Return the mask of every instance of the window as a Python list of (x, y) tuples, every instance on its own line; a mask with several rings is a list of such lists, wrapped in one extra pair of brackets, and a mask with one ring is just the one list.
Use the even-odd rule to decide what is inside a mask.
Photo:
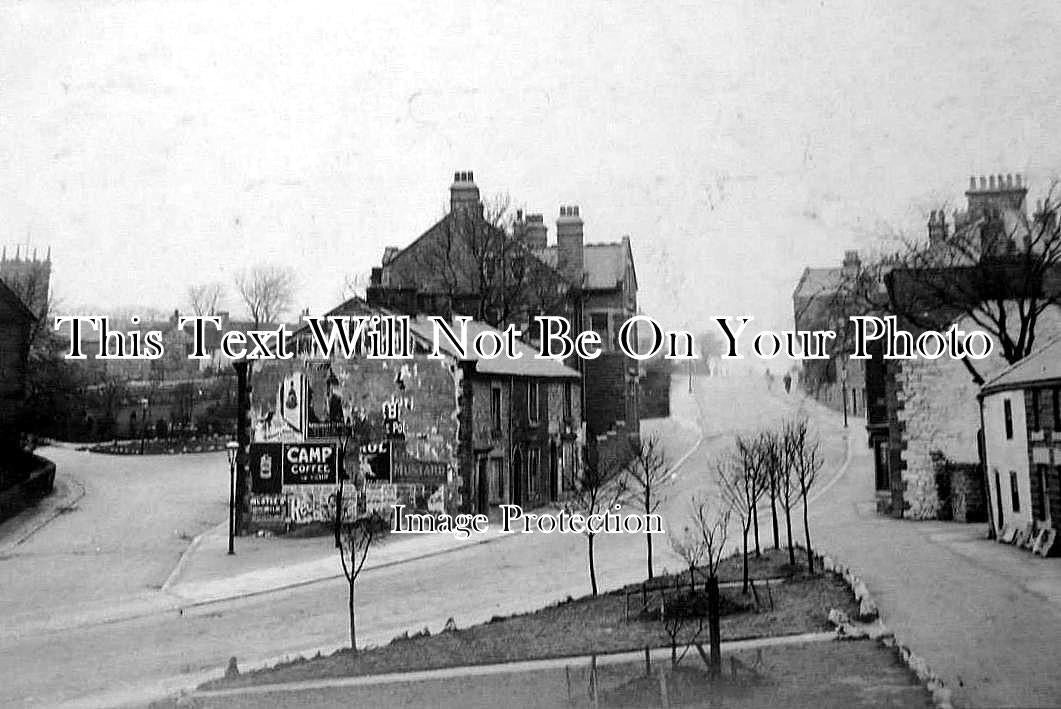
[(492, 485), (493, 491), (492, 498), (496, 500), (504, 500), (505, 490), (505, 484), (503, 466), (503, 460), (499, 458), (495, 458), (491, 460), (492, 470)]
[(1031, 389), (1031, 430), (1038, 431), (1041, 429), (1040, 413), (1040, 393), (1038, 389)]
[(537, 422), (539, 419), (539, 382), (532, 381), (528, 383), (528, 394), (527, 398), (528, 404), (528, 417), (531, 422)]
[(540, 472), (540, 450), (536, 448), (532, 448), (528, 453), (528, 473), (530, 493), (533, 497), (538, 494), (538, 484)]
[(1054, 432), (1061, 431), (1061, 388), (1054, 388), (1052, 391), (1053, 427)]
[(493, 432), (500, 432), (502, 425), (502, 394), (500, 386), (494, 386), (491, 390), (491, 424)]
[(1006, 398), (1003, 403), (1004, 409), (1005, 434), (1007, 440), (1013, 440), (1013, 426), (1012, 407), (1010, 399)]
[(1050, 504), (1048, 489), (1049, 466), (1041, 464), (1036, 466), (1035, 476), (1032, 481), (1033, 482), (1032, 499), (1032, 509), (1033, 517), (1049, 523), (1051, 519)]
[(887, 440), (878, 440), (875, 444), (875, 486), (877, 491), (885, 491), (890, 489), (889, 462), (889, 444)]
[(572, 386), (570, 382), (564, 383), (563, 398), (563, 414), (565, 418), (571, 419), (573, 415), (572, 411), (573, 407), (572, 394)]
[(1011, 492), (1012, 508), (1013, 512), (1020, 512), (1020, 501), (1017, 474), (1015, 471), (1010, 471), (1010, 480)]
[(609, 332), (609, 317), (608, 313), (590, 313), (590, 328), (599, 335), (602, 344), (602, 348), (606, 349), (610, 347), (611, 339)]

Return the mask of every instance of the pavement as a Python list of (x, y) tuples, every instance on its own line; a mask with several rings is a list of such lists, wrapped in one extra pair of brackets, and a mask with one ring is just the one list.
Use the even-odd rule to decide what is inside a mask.
[[(820, 551), (833, 555), (862, 577), (881, 609), (881, 617), (900, 641), (925, 660), (952, 691), (955, 707), (1061, 707), (1061, 675), (1057, 670), (1061, 655), (1061, 558), (1044, 559), (1014, 547), (987, 540), (987, 524), (902, 520), (879, 516), (875, 510), (872, 455), (865, 441), (864, 420), (852, 418), (848, 430), (850, 456), (842, 474), (811, 509), (812, 542), (820, 546)], [(826, 436), (837, 440), (845, 435), (841, 415), (810, 401), (806, 406), (816, 427)]]

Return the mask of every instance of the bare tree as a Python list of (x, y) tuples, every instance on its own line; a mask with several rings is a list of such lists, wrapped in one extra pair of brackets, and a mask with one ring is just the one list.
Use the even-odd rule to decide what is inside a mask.
[(236, 290), (248, 311), (256, 329), (265, 323), (274, 324), (293, 304), (295, 288), (295, 275), (293, 270), (287, 267), (271, 265), (259, 265), (238, 273), (235, 279)]
[(783, 454), (780, 439), (774, 431), (764, 431), (760, 436), (765, 474), (765, 483), (770, 504), (773, 542), (774, 549), (780, 549), (780, 542), (777, 503), (779, 495), (779, 482), (781, 478), (781, 473), (780, 469), (783, 463)]
[(820, 441), (809, 432), (806, 419), (800, 419), (790, 423), (786, 430), (788, 435), (790, 455), (790, 463), (796, 488), (802, 505), (802, 512), (805, 536), (808, 569), (808, 573), (814, 573), (813, 557), (809, 527), (809, 492), (814, 485), (823, 464), (820, 452)]
[[(623, 463), (618, 457), (601, 453), (593, 459), (585, 455), (581, 469), (575, 476), (574, 485), (566, 504), (569, 513), (577, 513), (585, 517), (592, 515), (601, 515), (612, 511), (619, 506), (627, 491), (627, 485), (623, 471)], [(592, 595), (598, 595), (594, 548), (596, 534), (587, 523), (584, 527), (588, 548), (588, 564)]]
[(784, 513), (785, 519), (787, 545), (790, 565), (795, 566), (795, 550), (792, 532), (792, 510), (798, 499), (797, 484), (794, 478), (792, 461), (795, 454), (795, 436), (792, 422), (786, 422), (778, 434), (780, 458), (780, 464), (777, 469), (777, 481), (778, 499)]
[(513, 220), (510, 196), (501, 194), (484, 200), (481, 210), (463, 209), (452, 212), (439, 222), (437, 233), (410, 246), (408, 253), (416, 274), (427, 274), (431, 282), (416, 284), (443, 295), (453, 312), (469, 315), (495, 326), (515, 322), (526, 323), (535, 314), (555, 311), (565, 296), (561, 279), (512, 233)]
[[(728, 505), (713, 509), (705, 495), (694, 495), (691, 500), (691, 509), (688, 523), (683, 527), (681, 535), (671, 538), (672, 547), (689, 569), (690, 583), (699, 569), (707, 575), (710, 659), (709, 666), (713, 675), (717, 674), (721, 667), (720, 632), (720, 596), (718, 582), (718, 572), (726, 542), (731, 512)], [(676, 661), (676, 643), (677, 631), (672, 639), (672, 661)]]
[(740, 519), (742, 531), (742, 593), (748, 593), (749, 574), (748, 559), (748, 540), (750, 529), (757, 519), (756, 508), (765, 487), (763, 483), (765, 468), (765, 463), (760, 438), (756, 437), (737, 436), (732, 452), (721, 460), (717, 466), (717, 476), (723, 499)]
[(378, 514), (373, 514), (348, 520), (343, 519), (343, 507), (341, 494), (336, 503), (336, 543), (344, 575), (348, 584), (348, 607), (351, 651), (357, 653), (355, 610), (355, 585), (367, 559), (368, 553), (373, 543), (385, 534), (387, 528), (386, 521)]
[(224, 295), (224, 286), (218, 282), (212, 282), (189, 286), (187, 298), (189, 307), (195, 315), (212, 315), (217, 313), (219, 304)]
[[(1002, 356), (1010, 364), (1020, 361), (1035, 348), (1038, 320), (1049, 308), (1061, 305), (1061, 231), (1057, 217), (1061, 202), (1054, 184), (1030, 220), (1021, 209), (985, 207), (978, 213), (955, 213), (956, 222), (948, 226), (943, 210), (931, 212), (929, 241), (912, 239), (900, 234), (890, 239), (898, 245), (894, 252), (881, 255), (856, 271), (847, 273), (831, 294), (822, 294), (834, 311), (846, 314), (894, 314), (911, 326), (924, 329), (945, 330), (956, 318), (967, 318), (997, 342)], [(967, 356), (962, 361), (976, 384), (983, 384), (984, 378)]]
[[(664, 499), (664, 490), (672, 478), (661, 442), (656, 434), (631, 445), (631, 458), (627, 470), (629, 493), (628, 499), (638, 511), (646, 515), (656, 514)], [(647, 575), (648, 579), (654, 578), (653, 561), (653, 534), (646, 532), (646, 549)]]

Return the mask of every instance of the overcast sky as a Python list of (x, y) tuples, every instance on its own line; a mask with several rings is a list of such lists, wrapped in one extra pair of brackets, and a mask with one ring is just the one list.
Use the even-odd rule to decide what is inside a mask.
[(1060, 170), (1061, 5), (1053, 2), (769, 2), (602, 4), (539, 1), (532, 3), (269, 3), (247, 2), (7, 2), (0, 14), (0, 243), (53, 249), (53, 285), (66, 305), (183, 307), (189, 283), (231, 280), (238, 267), (257, 262), (289, 263), (300, 274), (298, 305), (319, 312), (335, 304), (344, 278), (378, 265), (384, 246), (408, 244), (440, 215), (454, 170), (473, 170), (482, 193), (507, 192), (522, 206), (545, 214), (553, 240), (559, 204), (580, 204), (589, 242), (632, 237), (643, 309), (673, 325), (696, 326), (713, 313), (748, 314), (773, 327), (790, 325), (791, 292), (804, 266), (838, 264), (846, 248), (871, 248), (875, 235), (895, 228), (920, 232), (929, 208), (961, 205), (970, 174), (1023, 172), (1038, 191)]

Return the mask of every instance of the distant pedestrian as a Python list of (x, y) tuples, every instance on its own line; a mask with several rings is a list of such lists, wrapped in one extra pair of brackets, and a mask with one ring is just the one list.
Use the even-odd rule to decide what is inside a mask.
[(790, 373), (786, 373), (783, 378), (783, 382), (786, 394), (790, 393), (792, 381), (792, 377)]

